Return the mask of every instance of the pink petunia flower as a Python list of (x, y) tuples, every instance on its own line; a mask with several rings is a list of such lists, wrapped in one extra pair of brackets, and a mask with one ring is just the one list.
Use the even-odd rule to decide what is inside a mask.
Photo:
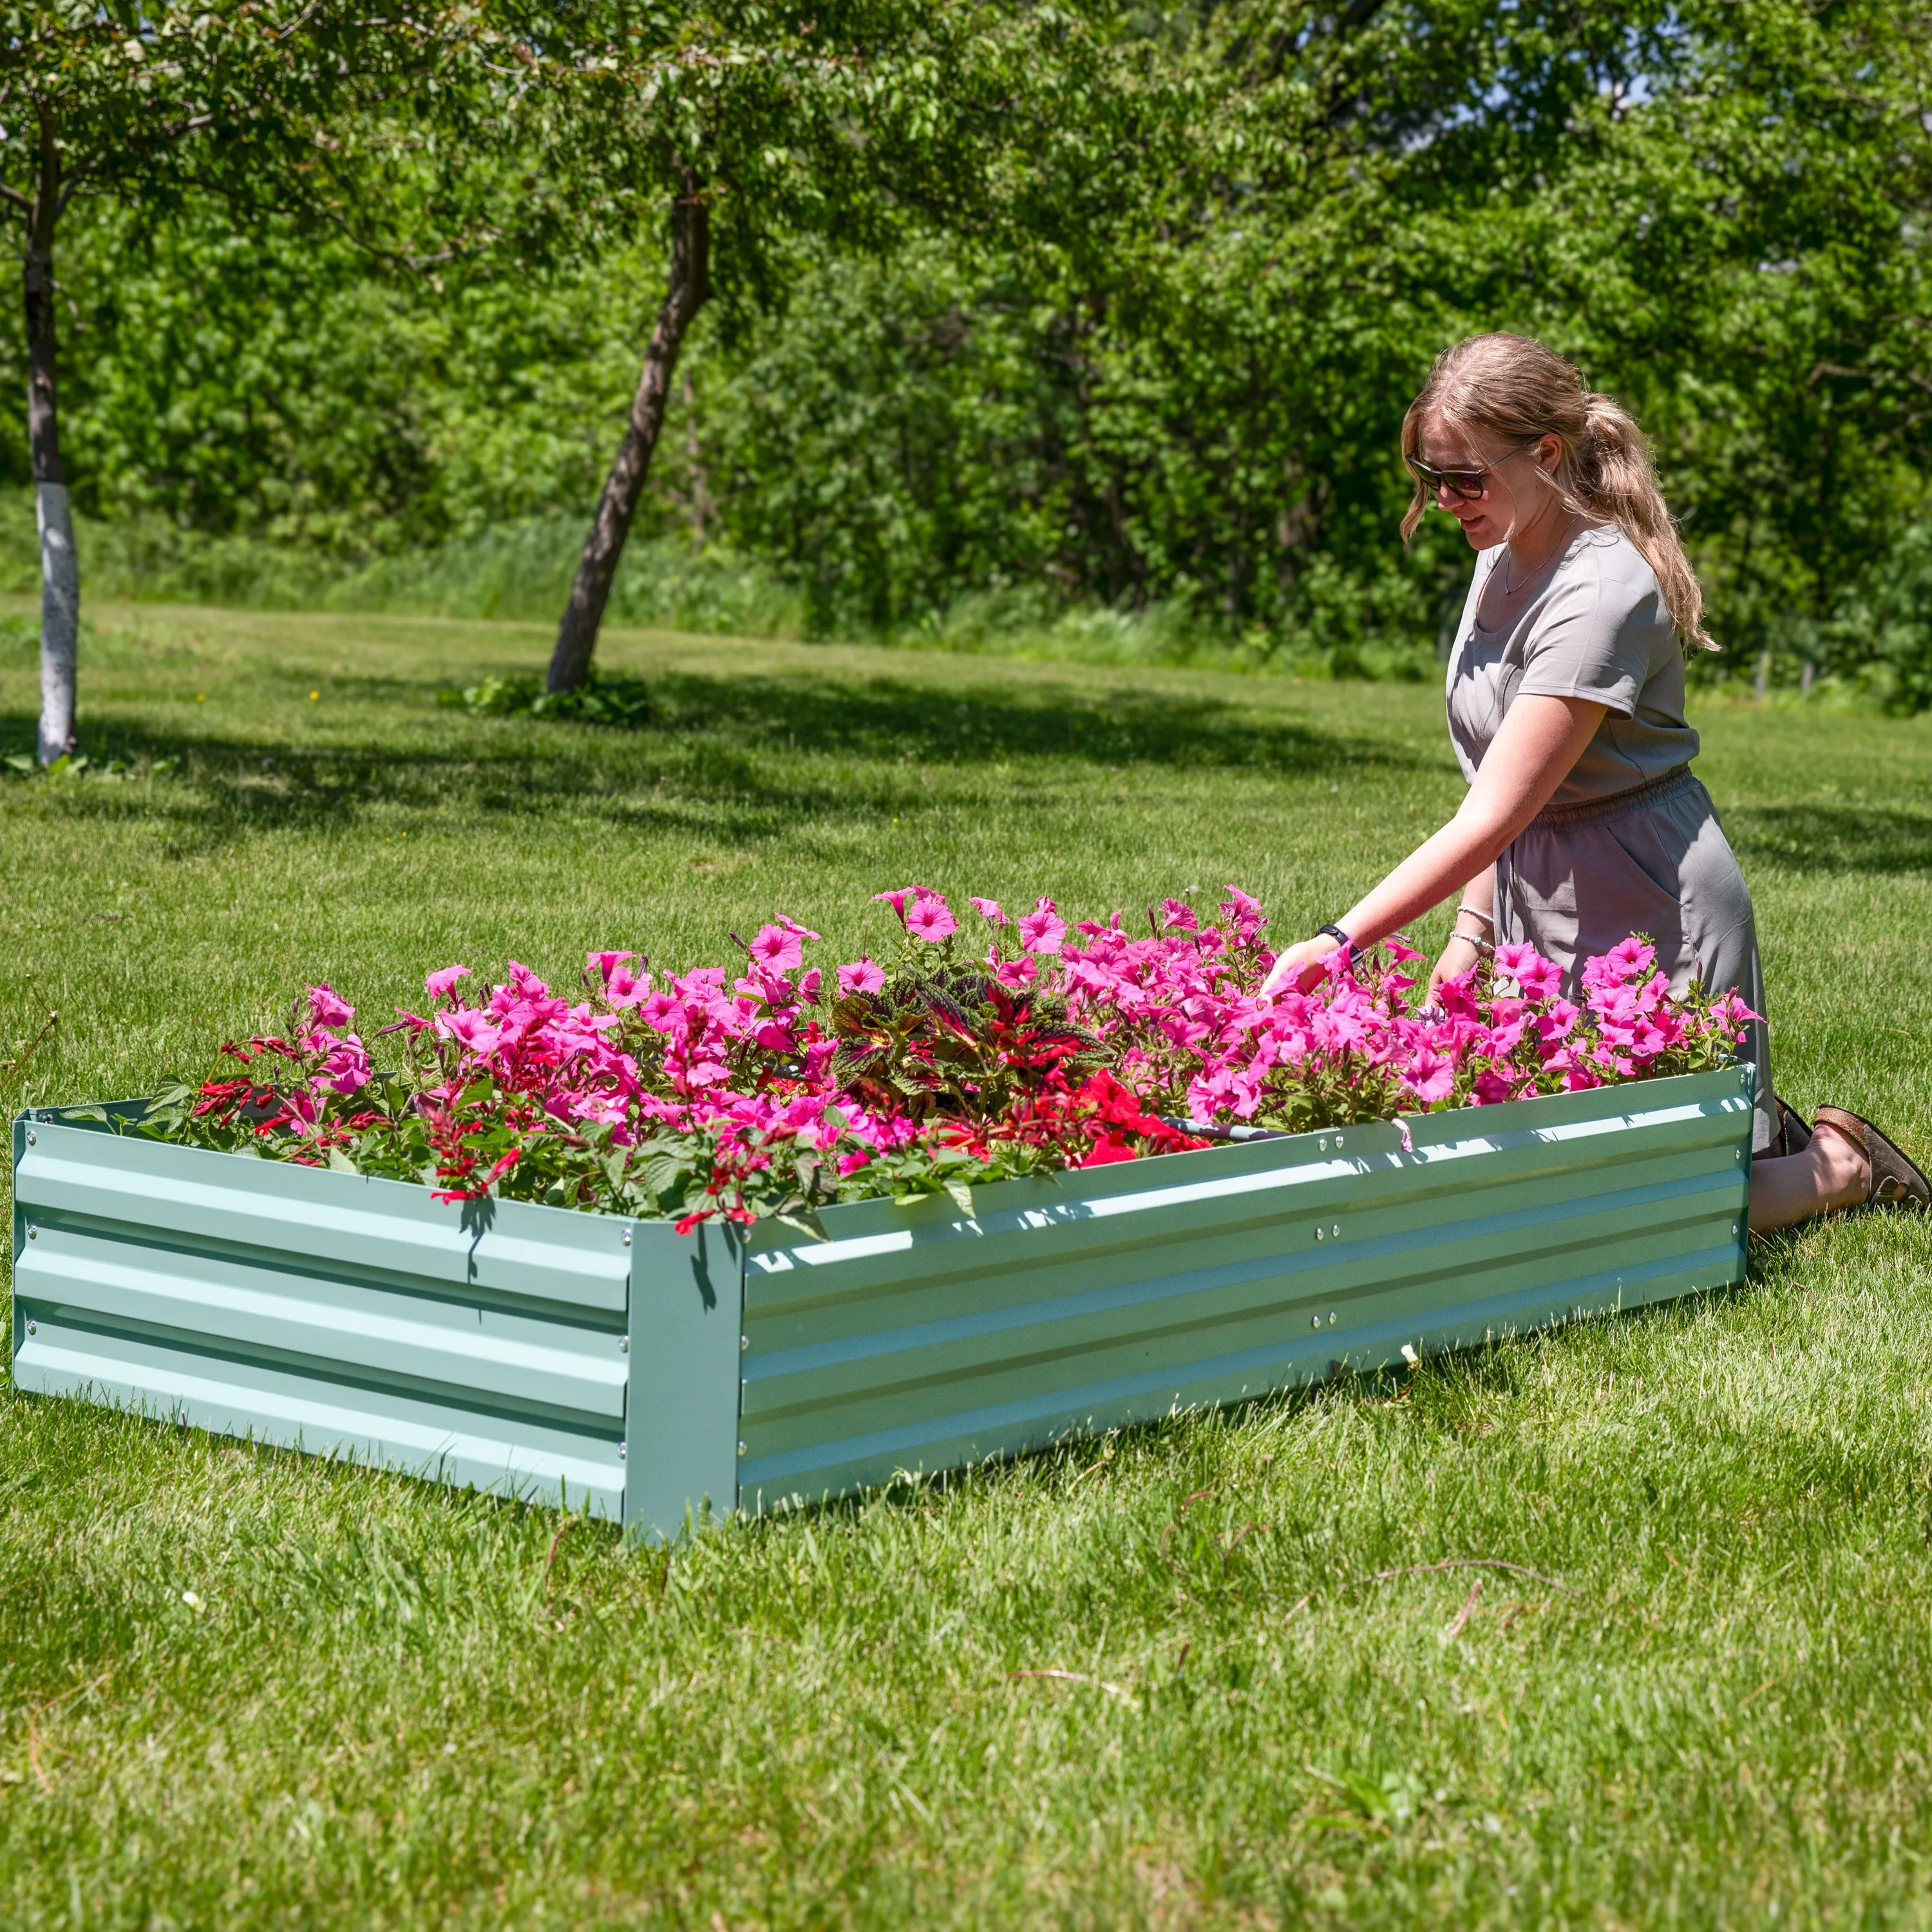
[(994, 926), (1004, 926), (1010, 922), (997, 901), (989, 898), (974, 896), (970, 897), (968, 902)]
[(886, 979), (881, 968), (866, 957), (855, 962), (838, 967), (838, 982), (842, 996), (856, 993), (874, 993), (882, 989)]
[(1163, 898), (1160, 922), (1162, 931), (1198, 931), (1198, 921), (1192, 910), (1185, 903), (1172, 897)]
[(311, 1024), (318, 1027), (336, 1028), (346, 1024), (352, 1018), (355, 1009), (341, 1000), (328, 984), (307, 986)]
[(1538, 959), (1534, 965), (1525, 968), (1516, 974), (1518, 985), (1526, 997), (1540, 1000), (1555, 1000), (1562, 992), (1563, 974), (1561, 968), (1546, 959)]
[(471, 1053), (485, 1058), (496, 1049), (501, 1039), (500, 1030), (490, 1024), (490, 1016), (483, 1011), (472, 1008), (460, 1008), (452, 1012), (439, 1012), (435, 1017), (436, 1030), (445, 1037), (454, 1040)]
[(648, 973), (640, 975), (634, 974), (627, 964), (620, 963), (607, 978), (605, 995), (610, 1005), (620, 1009), (634, 1006), (649, 994), (652, 985), (652, 975)]
[(1066, 922), (1058, 916), (1055, 903), (1045, 896), (1038, 900), (1034, 910), (1022, 916), (1018, 926), (1024, 950), (1032, 954), (1050, 954), (1059, 952), (1067, 930)]
[(424, 980), (425, 989), (433, 1000), (449, 996), (460, 979), (470, 975), (471, 969), (462, 964), (455, 964), (430, 973)]
[(772, 973), (788, 972), (798, 968), (802, 963), (801, 934), (778, 924), (768, 924), (759, 929), (748, 948), (752, 960)]
[(506, 963), (511, 980), (519, 993), (527, 1000), (543, 1000), (550, 998), (550, 988), (532, 970), (512, 958)]
[(904, 916), (907, 931), (914, 937), (931, 944), (941, 941), (958, 931), (958, 923), (944, 897), (934, 893), (922, 892)]
[(1013, 960), (992, 962), (992, 976), (999, 984), (1014, 990), (1022, 989), (1036, 976), (1038, 969), (1033, 958), (1024, 955)]
[(1268, 922), (1262, 903), (1231, 884), (1226, 889), (1228, 897), (1220, 902), (1219, 908), (1234, 926), (1238, 938), (1244, 944), (1250, 941)]
[(1455, 1064), (1453, 1060), (1425, 1046), (1418, 1047), (1409, 1066), (1399, 1074), (1400, 1084), (1426, 1106), (1448, 1096), (1454, 1085)]
[(872, 896), (874, 902), (885, 902), (890, 904), (895, 914), (903, 921), (905, 916), (904, 908), (906, 902), (916, 895), (919, 889), (913, 886), (884, 891)]
[(1474, 1084), (1473, 1096), (1474, 1104), (1479, 1106), (1498, 1105), (1512, 1098), (1511, 1084), (1507, 1076), (1496, 1067), (1484, 1068), (1478, 1075)]
[(1497, 974), (1520, 982), (1525, 971), (1533, 972), (1541, 960), (1534, 946), (1525, 942), (1504, 942), (1496, 946), (1493, 963)]
[(586, 952), (586, 965), (597, 968), (602, 980), (608, 985), (611, 980), (616, 967), (635, 958), (634, 952), (606, 950)]
[(359, 1038), (352, 1035), (334, 1046), (314, 1084), (346, 1097), (368, 1083), (371, 1076), (369, 1059)]

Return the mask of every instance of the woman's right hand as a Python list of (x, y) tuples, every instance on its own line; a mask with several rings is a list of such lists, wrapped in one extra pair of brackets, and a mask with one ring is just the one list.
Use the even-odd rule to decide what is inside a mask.
[(1338, 948), (1339, 942), (1330, 934), (1320, 934), (1290, 946), (1277, 956), (1258, 991), (1261, 998), (1271, 998), (1288, 989), (1307, 993), (1320, 981), (1326, 969), (1324, 962)]
[(1428, 987), (1428, 1004), (1432, 1007), (1438, 1004), (1437, 995), (1439, 987), (1446, 981), (1456, 979), (1471, 970), (1480, 956), (1473, 940), (1460, 934), (1453, 934), (1437, 959), (1431, 974)]

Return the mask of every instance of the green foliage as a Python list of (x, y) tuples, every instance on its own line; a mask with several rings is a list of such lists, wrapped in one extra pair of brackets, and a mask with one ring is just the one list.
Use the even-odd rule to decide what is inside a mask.
[(541, 680), (532, 674), (489, 676), (455, 693), (447, 694), (474, 716), (528, 716), (634, 728), (649, 723), (654, 711), (650, 693), (646, 685), (633, 678), (594, 676), (574, 688), (554, 693), (544, 690)]
[[(1932, 142), (1918, 124), (1923, 9), (1910, 0), (1609, 6), (1429, 0), (1337, 11), (1244, 3), (1142, 22), (1034, 12), (974, 22), (948, 8), (586, 14), (572, 31), (626, 40), (615, 77), (535, 76), (458, 170), (434, 115), (401, 148), (394, 207), (362, 195), (370, 220), (502, 238), (413, 277), (376, 276), (346, 239), (316, 243), (279, 216), (237, 226), (204, 202), (158, 222), (77, 202), (66, 219), (80, 326), (65, 406), (79, 502), (126, 536), (89, 535), (89, 569), (118, 544), (112, 584), (242, 602), (555, 617), (628, 404), (659, 290), (664, 170), (712, 171), (717, 296), (688, 344), (639, 528), (650, 555), (620, 579), (612, 617), (740, 634), (873, 637), (998, 652), (1424, 676), (1467, 580), (1467, 550), (1438, 518), (1406, 554), (1394, 535), (1407, 485), (1393, 454), (1396, 424), (1434, 352), (1467, 331), (1502, 325), (1540, 333), (1640, 412), (1705, 579), (1724, 656), (1702, 675), (1820, 674), (1894, 704), (1924, 702), (1932, 640), (1909, 591), (1932, 471), (1922, 385)], [(863, 164), (838, 133), (860, 82), (826, 50), (873, 33)], [(744, 56), (708, 106), (686, 86), (689, 45)], [(800, 138), (757, 144), (790, 114)], [(0, 409), (25, 392), (16, 362)]]

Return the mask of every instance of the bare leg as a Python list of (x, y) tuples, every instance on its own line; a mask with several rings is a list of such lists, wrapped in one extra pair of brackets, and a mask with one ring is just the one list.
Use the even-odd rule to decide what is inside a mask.
[(1866, 1154), (1828, 1123), (1820, 1123), (1805, 1150), (1796, 1155), (1754, 1160), (1750, 1180), (1749, 1226), (1752, 1234), (1762, 1234), (1796, 1224), (1825, 1212), (1861, 1204), (1870, 1196), (1872, 1168)]

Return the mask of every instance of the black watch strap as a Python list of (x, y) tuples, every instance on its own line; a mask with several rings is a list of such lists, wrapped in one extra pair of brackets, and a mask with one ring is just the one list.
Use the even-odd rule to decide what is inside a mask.
[(1318, 934), (1329, 935), (1336, 939), (1344, 950), (1353, 952), (1355, 943), (1350, 935), (1336, 925), (1328, 924), (1318, 928)]

